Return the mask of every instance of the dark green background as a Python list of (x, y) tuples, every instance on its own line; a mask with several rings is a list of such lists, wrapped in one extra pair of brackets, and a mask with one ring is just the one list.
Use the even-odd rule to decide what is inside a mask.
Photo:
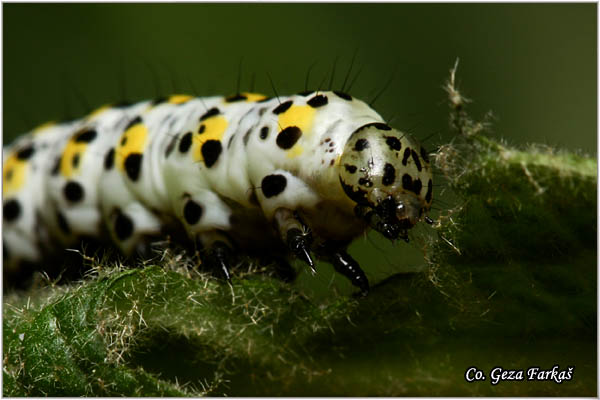
[[(367, 101), (380, 91), (393, 74), (395, 78), (374, 107), (397, 128), (413, 132), (419, 138), (431, 137), (425, 145), (429, 148), (449, 140), (447, 100), (442, 88), (452, 64), (460, 56), (459, 81), (466, 95), (474, 100), (469, 109), (477, 119), (490, 110), (496, 115), (492, 134), (515, 144), (537, 142), (596, 154), (596, 4), (580, 4), (270, 4), (4, 4), (4, 139), (7, 143), (18, 134), (48, 120), (83, 116), (87, 105), (93, 108), (109, 102), (146, 99), (173, 92), (194, 92), (200, 95), (235, 93), (241, 64), (241, 89), (249, 89), (254, 74), (256, 90), (273, 95), (267, 74), (271, 75), (279, 95), (302, 91), (309, 67), (313, 65), (309, 87), (328, 86), (334, 60), (339, 57), (333, 87), (341, 87), (353, 53), (357, 52), (354, 71), (362, 71), (350, 93)], [(420, 270), (423, 266), (423, 238), (432, 231), (422, 223), (412, 231), (412, 243), (392, 245), (372, 234), (368, 239), (356, 241), (352, 250), (373, 283), (397, 271)], [(319, 293), (330, 292), (332, 285), (344, 291), (351, 290), (345, 279), (331, 273), (331, 266), (323, 265), (315, 278), (303, 273), (298, 284), (316, 288)], [(436, 187), (434, 209), (448, 209), (449, 204), (440, 200), (440, 189)]]
[[(441, 87), (454, 60), (460, 56), (459, 76), (465, 93), (474, 100), (471, 111), (478, 116), (491, 109), (497, 117), (493, 130), (513, 143), (540, 142), (596, 154), (596, 4), (416, 4), (82, 4), (78, 5), (4, 4), (4, 141), (46, 120), (71, 116), (81, 116), (85, 110), (75, 93), (80, 90), (91, 107), (123, 98), (118, 79), (123, 79), (128, 101), (156, 96), (157, 82), (162, 91), (191, 91), (189, 79), (201, 95), (235, 93), (239, 62), (243, 59), (242, 88), (248, 88), (252, 73), (256, 73), (256, 90), (272, 93), (266, 74), (270, 73), (280, 94), (302, 91), (307, 70), (316, 61), (311, 81), (314, 88), (331, 69), (334, 58), (339, 57), (335, 86), (340, 87), (354, 50), (358, 51), (356, 67), (363, 69), (352, 93), (369, 100), (396, 70), (395, 80), (377, 103), (377, 109), (399, 129), (413, 129), (420, 138), (438, 131), (447, 132), (447, 112)], [(157, 72), (158, 82), (147, 65)]]

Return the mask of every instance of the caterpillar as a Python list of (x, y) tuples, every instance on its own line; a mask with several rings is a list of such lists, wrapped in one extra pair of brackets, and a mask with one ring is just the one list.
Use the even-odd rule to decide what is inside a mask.
[(201, 246), (201, 263), (229, 278), (231, 263), (237, 254), (268, 255), (289, 270), (288, 259), (297, 257), (314, 272), (316, 257), (329, 262), (365, 295), (370, 287), (364, 271), (346, 250), (349, 244), (371, 227), (390, 240), (406, 239), (408, 230), (425, 217), (432, 204), (432, 172), (427, 152), (412, 136), (389, 127), (381, 116), (366, 103), (340, 91), (308, 91), (290, 96), (272, 98), (254, 93), (242, 93), (227, 97), (195, 97), (181, 94), (134, 104), (107, 105), (78, 120), (57, 124), (47, 123), (20, 137), (3, 152), (3, 256), (5, 276), (18, 271), (22, 264), (40, 264), (48, 254), (88, 238), (114, 243), (126, 256), (142, 251), (149, 242), (167, 232), (182, 232)]

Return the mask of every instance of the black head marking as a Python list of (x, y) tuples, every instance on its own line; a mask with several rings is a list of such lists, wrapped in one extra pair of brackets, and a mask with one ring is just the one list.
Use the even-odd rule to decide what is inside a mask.
[(262, 179), (261, 189), (263, 193), (266, 198), (270, 198), (278, 195), (284, 191), (287, 185), (287, 180), (285, 176), (280, 174), (274, 174), (266, 176)]
[(301, 129), (295, 126), (288, 126), (279, 133), (276, 139), (276, 144), (282, 149), (286, 150), (292, 148), (296, 143), (302, 135)]
[(293, 102), (294, 101), (290, 100), (288, 101), (287, 101), (278, 105), (273, 111), (273, 113), (277, 115), (283, 113), (289, 109), (293, 103)]
[(347, 170), (350, 174), (354, 174), (357, 170), (357, 167), (355, 165), (346, 164), (344, 165), (346, 172)]
[(79, 183), (75, 181), (68, 181), (63, 188), (63, 193), (66, 199), (71, 202), (74, 203), (81, 201), (84, 197), (84, 190), (83, 186)]
[(360, 178), (358, 182), (360, 186), (361, 185), (367, 187), (371, 187), (373, 186), (373, 182), (370, 179), (366, 178), (362, 177), (364, 178)]
[(178, 140), (178, 136), (176, 133), (171, 139), (165, 150), (165, 158), (168, 158), (175, 148), (176, 145)]
[(393, 184), (395, 180), (396, 172), (396, 171), (392, 164), (386, 163), (384, 167), (384, 173), (382, 181), (383, 185), (388, 186)]
[(354, 150), (359, 152), (367, 148), (369, 148), (370, 145), (367, 139), (363, 138), (357, 140), (355, 144)]
[(417, 154), (413, 149), (411, 152), (413, 160), (419, 172), (423, 171), (422, 170), (422, 168), (421, 163)]
[(397, 138), (393, 136), (389, 136), (387, 137), (386, 138), (386, 143), (390, 149), (390, 150), (395, 151), (397, 151), (401, 150), (401, 141)]
[(411, 149), (407, 147), (404, 152), (403, 159), (402, 158), (402, 163), (405, 167), (406, 166), (408, 161), (409, 157), (411, 157)]
[(433, 189), (432, 181), (433, 180), (429, 179), (428, 184), (428, 189), (426, 194), (425, 199), (428, 203), (431, 202), (432, 198), (432, 187)]
[(220, 141), (216, 140), (208, 140), (203, 143), (201, 150), (205, 165), (208, 168), (212, 167), (218, 160), (220, 155), (222, 151), (222, 145)]
[(190, 225), (194, 225), (199, 222), (200, 218), (201, 218), (203, 213), (203, 209), (201, 205), (190, 199), (189, 199), (184, 206), (183, 213), (184, 218), (186, 222)]
[(140, 174), (143, 156), (141, 153), (131, 153), (125, 158), (124, 165), (127, 176), (133, 181), (137, 181)]
[(410, 175), (408, 174), (404, 174), (402, 178), (402, 182), (403, 188), (404, 189), (408, 191), (412, 191), (413, 185), (412, 179)]

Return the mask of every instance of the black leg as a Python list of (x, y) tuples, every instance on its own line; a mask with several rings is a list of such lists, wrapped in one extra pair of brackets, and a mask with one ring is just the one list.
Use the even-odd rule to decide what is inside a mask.
[(225, 279), (230, 280), (230, 271), (229, 273), (230, 262), (233, 256), (233, 252), (229, 245), (222, 241), (216, 239), (205, 251), (202, 259), (209, 269), (219, 271)]
[(363, 296), (367, 295), (369, 291), (369, 283), (367, 277), (360, 267), (357, 261), (352, 258), (344, 249), (336, 249), (329, 254), (328, 257), (335, 269), (337, 271), (349, 279), (353, 285), (359, 288)]
[(309, 266), (313, 274), (316, 273), (314, 261), (312, 259), (310, 252), (313, 239), (309, 229), (300, 220), (298, 215), (292, 211), (284, 208), (280, 208), (275, 213), (274, 218), (281, 237), (283, 241), (291, 252), (298, 258)]
[(297, 275), (295, 270), (288, 262), (288, 261), (283, 258), (277, 258), (275, 261), (275, 270), (278, 277), (285, 282), (290, 283), (294, 281)]

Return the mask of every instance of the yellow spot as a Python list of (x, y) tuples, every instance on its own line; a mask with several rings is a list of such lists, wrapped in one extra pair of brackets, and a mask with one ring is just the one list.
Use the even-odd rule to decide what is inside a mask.
[(300, 144), (296, 143), (291, 149), (287, 151), (287, 154), (286, 154), (288, 158), (294, 158), (299, 156), (303, 153), (304, 149), (303, 148)]
[(6, 160), (3, 166), (3, 196), (9, 195), (19, 190), (25, 182), (25, 178), (27, 161), (18, 159), (17, 155), (14, 151)]
[(186, 102), (192, 99), (193, 97), (188, 95), (184, 95), (178, 94), (180, 95), (173, 95), (169, 97), (168, 102), (172, 104), (181, 104)]
[[(307, 105), (301, 106), (292, 105), (290, 108), (283, 113), (279, 115), (278, 123), (281, 130), (282, 130), (290, 126), (295, 126), (301, 129), (303, 136), (312, 134), (312, 127), (315, 113), (316, 113), (315, 109)], [(300, 156), (304, 150), (300, 144), (301, 138), (292, 148), (287, 151), (287, 158), (294, 158)]]
[(148, 133), (148, 128), (142, 123), (137, 123), (125, 131), (122, 135), (115, 153), (116, 157), (116, 162), (121, 171), (125, 171), (124, 163), (127, 156), (133, 153), (143, 153), (146, 145), (146, 141)]
[(33, 133), (34, 135), (38, 135), (42, 134), (49, 128), (57, 124), (56, 123), (55, 121), (50, 121), (45, 123), (44, 123), (35, 128), (34, 127)]
[(88, 120), (94, 119), (109, 109), (110, 109), (111, 106), (109, 105), (103, 105), (90, 113), (87, 117)]
[(209, 140), (216, 140), (221, 141), (224, 134), (228, 126), (227, 120), (221, 115), (216, 115), (201, 122), (198, 129), (193, 137), (193, 149), (194, 159), (197, 161), (204, 161), (201, 152), (201, 148), (203, 143)]
[(315, 109), (307, 105), (300, 106), (292, 105), (290, 108), (280, 115), (278, 121), (279, 125), (282, 130), (290, 126), (296, 126), (301, 129), (303, 135), (310, 135), (314, 118), (316, 111)]
[(243, 95), (247, 97), (247, 102), (255, 102), (263, 100), (267, 98), (267, 96), (261, 94), (255, 93), (242, 93)]

